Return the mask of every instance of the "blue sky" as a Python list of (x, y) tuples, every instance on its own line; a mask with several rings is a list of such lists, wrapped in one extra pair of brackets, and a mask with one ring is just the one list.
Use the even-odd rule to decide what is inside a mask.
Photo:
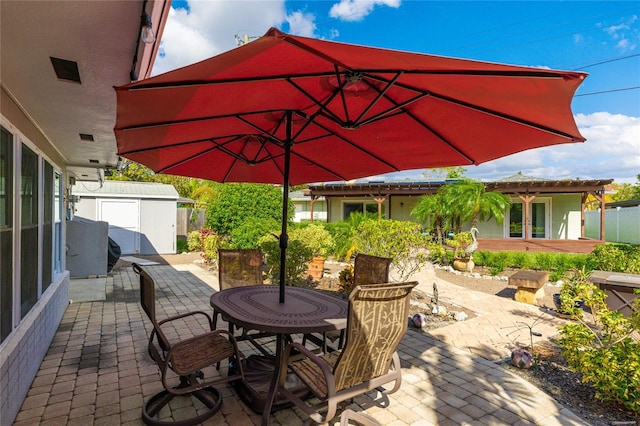
[[(249, 1), (174, 1), (154, 69), (157, 74), (199, 61), (236, 47), (236, 36), (253, 38), (262, 35), (272, 26), (289, 33), (348, 43), (493, 62), (568, 70), (581, 70), (590, 74), (573, 98), (572, 109), (581, 132), (588, 140), (584, 143), (542, 148), (521, 153), (467, 169), (467, 176), (488, 181), (520, 172), (526, 175), (547, 178), (613, 179), (619, 183), (635, 183), (640, 170), (640, 1), (417, 1), (413, 0)], [(422, 170), (389, 175), (388, 179), (422, 179)]]

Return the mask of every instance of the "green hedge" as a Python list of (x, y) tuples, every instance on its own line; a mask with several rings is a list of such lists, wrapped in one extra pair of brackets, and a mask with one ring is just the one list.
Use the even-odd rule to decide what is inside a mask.
[(558, 279), (567, 271), (572, 269), (601, 270), (617, 272), (640, 274), (640, 246), (625, 244), (614, 244), (608, 243), (596, 247), (591, 254), (551, 253), (501, 252), (478, 251), (474, 253), (473, 258), (476, 265), (490, 268), (493, 272), (498, 273), (508, 268), (539, 270), (550, 272), (552, 281)]

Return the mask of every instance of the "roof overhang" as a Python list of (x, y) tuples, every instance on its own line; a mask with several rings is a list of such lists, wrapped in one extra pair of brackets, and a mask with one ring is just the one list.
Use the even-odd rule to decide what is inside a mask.
[[(450, 182), (420, 182), (370, 183), (337, 183), (314, 185), (309, 186), (310, 196), (364, 196), (387, 195), (400, 195), (415, 196), (433, 194), (442, 186)], [(505, 194), (568, 193), (579, 193), (600, 191), (604, 190), (604, 186), (614, 181), (606, 178), (606, 180), (556, 180), (505, 182), (484, 182), (487, 190), (501, 192)]]
[[(128, 1), (97, 0), (93, 1), (8, 1), (1, 4), (0, 38), (1, 42), (0, 74), (2, 90), (22, 111), (25, 117), (42, 133), (43, 137), (60, 156), (65, 164), (59, 164), (80, 180), (95, 180), (104, 175), (103, 170), (117, 167), (118, 158), (114, 132), (116, 105), (114, 86), (129, 83), (132, 65), (140, 79), (149, 76), (160, 44), (160, 40), (170, 8), (170, 0)], [(51, 57), (77, 64), (80, 83), (58, 78)], [(143, 5), (150, 16), (157, 36), (154, 44), (146, 44), (140, 41), (140, 27)], [(134, 65), (136, 49), (138, 54)]]

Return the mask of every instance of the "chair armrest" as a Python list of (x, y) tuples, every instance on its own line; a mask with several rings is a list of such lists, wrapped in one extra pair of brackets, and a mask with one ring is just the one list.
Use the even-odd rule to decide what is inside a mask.
[(212, 321), (211, 316), (205, 312), (203, 311), (192, 311), (171, 317), (162, 320), (157, 323), (160, 325), (165, 324), (165, 323), (191, 316), (198, 315), (204, 315), (207, 319), (208, 322), (211, 328)]
[(295, 349), (315, 364), (316, 364), (321, 371), (325, 379), (327, 385), (327, 389), (330, 395), (334, 393), (335, 383), (333, 372), (333, 367), (329, 365), (326, 361), (309, 349), (299, 343), (293, 342), (289, 344), (285, 350), (281, 365), (280, 374), (281, 386), (283, 386), (286, 379), (287, 367), (289, 363), (292, 349)]

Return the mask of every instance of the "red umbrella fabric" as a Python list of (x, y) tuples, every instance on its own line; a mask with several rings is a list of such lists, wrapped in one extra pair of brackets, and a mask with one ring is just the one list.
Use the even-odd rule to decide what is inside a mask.
[(585, 73), (512, 66), (360, 46), (288, 35), (272, 28), (261, 38), (235, 49), (195, 64), (117, 88), (117, 117), (115, 131), (119, 154), (147, 166), (156, 172), (194, 177), (223, 182), (247, 182), (288, 184), (344, 180), (410, 169), (478, 164), (521, 151), (549, 145), (584, 141), (577, 128), (571, 112), (570, 104), (574, 93), (585, 77)]

